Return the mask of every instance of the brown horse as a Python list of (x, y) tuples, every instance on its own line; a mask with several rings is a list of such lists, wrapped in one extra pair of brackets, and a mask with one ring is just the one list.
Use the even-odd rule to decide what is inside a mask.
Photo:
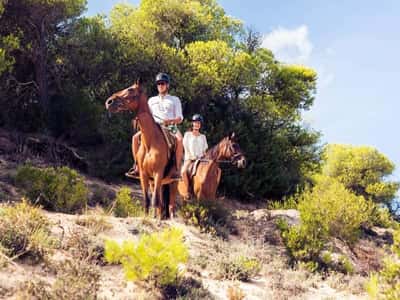
[[(235, 139), (235, 134), (233, 133), (223, 139), (215, 146), (207, 151), (206, 155), (201, 159), (196, 172), (191, 181), (191, 185), (194, 195), (197, 199), (214, 200), (216, 197), (216, 193), (221, 177), (222, 172), (219, 166), (219, 162), (227, 162), (231, 163), (239, 168), (244, 168), (246, 165), (246, 159), (238, 144)], [(183, 197), (185, 193), (185, 185), (183, 181), (178, 182), (178, 190), (181, 196)]]
[(114, 94), (108, 98), (105, 104), (107, 110), (111, 112), (132, 111), (136, 111), (136, 119), (141, 131), (141, 143), (136, 157), (139, 170), (141, 187), (144, 197), (146, 215), (149, 211), (150, 203), (149, 191), (153, 190), (151, 201), (152, 206), (155, 207), (155, 216), (161, 219), (163, 216), (163, 207), (166, 206), (167, 199), (168, 195), (164, 195), (163, 190), (163, 184), (169, 184), (169, 205), (164, 214), (173, 218), (175, 206), (175, 200), (177, 192), (177, 183), (168, 179), (165, 173), (169, 162), (168, 155), (169, 150), (163, 134), (159, 126), (154, 120), (147, 102), (147, 95), (141, 87), (139, 83), (136, 83), (131, 86)]

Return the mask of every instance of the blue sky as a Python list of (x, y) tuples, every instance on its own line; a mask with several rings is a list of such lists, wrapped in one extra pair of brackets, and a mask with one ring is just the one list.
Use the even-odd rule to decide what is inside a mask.
[[(312, 0), (270, 1), (260, 0), (218, 0), (228, 14), (243, 21), (246, 26), (251, 26), (264, 35), (263, 45), (273, 50), (279, 60), (290, 63), (300, 63), (313, 67), (319, 73), (318, 88), (315, 103), (310, 112), (305, 113), (304, 118), (314, 128), (322, 132), (322, 141), (330, 143), (344, 143), (356, 145), (372, 145), (390, 158), (397, 166), (395, 173), (396, 180), (400, 180), (400, 139), (398, 135), (400, 116), (400, 30), (400, 2), (395, 0), (369, 1), (353, 0), (349, 1), (341, 0), (322, 1)], [(108, 13), (114, 4), (122, 1), (109, 0), (102, 1), (88, 0), (88, 15)], [(124, 1), (137, 4), (138, 0)]]

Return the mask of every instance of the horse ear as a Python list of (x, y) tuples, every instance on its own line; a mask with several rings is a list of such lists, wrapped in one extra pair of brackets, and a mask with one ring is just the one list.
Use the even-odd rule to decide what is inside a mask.
[(236, 136), (235, 132), (231, 132), (229, 136), (230, 141), (231, 140), (235, 140)]

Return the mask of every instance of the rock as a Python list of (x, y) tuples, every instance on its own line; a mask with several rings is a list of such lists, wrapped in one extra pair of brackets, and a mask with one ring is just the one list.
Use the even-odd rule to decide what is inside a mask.
[(270, 213), (271, 218), (273, 218), (274, 219), (279, 217), (285, 219), (288, 223), (291, 226), (300, 224), (300, 214), (298, 210), (293, 209), (290, 209), (286, 210), (271, 210)]
[(3, 136), (0, 136), (0, 153), (4, 154), (8, 154), (16, 151), (17, 149), (17, 145), (8, 138)]

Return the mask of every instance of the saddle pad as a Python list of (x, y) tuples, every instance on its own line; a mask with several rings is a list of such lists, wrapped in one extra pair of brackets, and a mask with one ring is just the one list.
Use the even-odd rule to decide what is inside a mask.
[(176, 147), (176, 139), (175, 135), (172, 134), (168, 128), (160, 125), (160, 127), (165, 139), (169, 150), (168, 155), (169, 153), (168, 158), (169, 158), (175, 153)]

